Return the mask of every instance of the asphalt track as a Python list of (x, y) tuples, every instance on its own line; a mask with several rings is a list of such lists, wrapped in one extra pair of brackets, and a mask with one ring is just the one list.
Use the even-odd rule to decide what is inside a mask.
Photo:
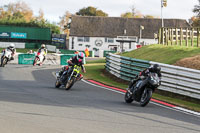
[(87, 83), (82, 81), (76, 83), (69, 92), (61, 88), (59, 89), (54, 88), (55, 78), (52, 73), (56, 71), (60, 67), (52, 66), (38, 66), (34, 67), (29, 65), (12, 65), (8, 64), (5, 68), (0, 68), (0, 133), (134, 133), (192, 133), (200, 133), (200, 117), (162, 107), (152, 103), (152, 102), (145, 107), (140, 107), (138, 103), (126, 104), (124, 101), (124, 94), (118, 93), (96, 86)]

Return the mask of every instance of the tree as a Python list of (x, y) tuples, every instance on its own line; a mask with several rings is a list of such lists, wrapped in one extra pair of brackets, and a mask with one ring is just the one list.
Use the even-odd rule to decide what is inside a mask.
[(121, 14), (121, 17), (130, 18), (143, 18), (144, 16), (138, 11), (133, 14), (132, 12), (128, 12)]
[(198, 16), (200, 19), (200, 0), (198, 0), (199, 2), (199, 4), (194, 6), (193, 12), (197, 14), (197, 18)]
[(128, 12), (121, 14), (121, 17), (128, 18), (133, 18), (134, 17), (132, 13), (133, 12)]
[(26, 3), (22, 1), (19, 1), (15, 3), (9, 3), (8, 5), (4, 5), (2, 8), (3, 12), (1, 12), (0, 16), (3, 17), (1, 16), (6, 17), (14, 17), (15, 19), (18, 18), (22, 18), (23, 15), (23, 17), (26, 21), (30, 21), (33, 17), (33, 12)]
[(44, 12), (40, 9), (38, 17), (35, 17), (34, 18), (32, 9), (28, 7), (28, 5), (24, 2), (18, 1), (20, 2), (12, 3), (7, 4), (9, 5), (5, 5), (1, 7), (0, 8), (0, 24), (3, 25), (9, 25), (22, 26), (37, 27), (46, 28), (50, 28), (52, 32), (52, 33), (56, 33), (58, 34), (60, 33), (60, 29), (55, 23), (51, 23), (44, 19)]
[(194, 6), (193, 12), (197, 15), (195, 16), (194, 16), (191, 18), (192, 22), (192, 26), (200, 26), (200, 0), (198, 0), (199, 2), (199, 4)]
[(71, 22), (70, 22), (72, 14), (68, 11), (66, 11), (64, 15), (61, 17), (60, 18), (60, 23), (59, 21), (60, 28), (62, 32), (67, 34), (67, 37), (69, 37), (70, 27)]
[(85, 16), (107, 16), (109, 15), (101, 10), (97, 10), (97, 8), (90, 6), (89, 7), (80, 9), (79, 12), (76, 12), (76, 15)]

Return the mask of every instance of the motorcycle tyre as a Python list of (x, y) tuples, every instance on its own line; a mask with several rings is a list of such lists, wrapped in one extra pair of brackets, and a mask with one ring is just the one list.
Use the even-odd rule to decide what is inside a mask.
[(75, 82), (75, 77), (72, 77), (70, 81), (72, 83), (68, 85), (69, 81), (67, 82), (65, 86), (65, 90), (67, 90), (71, 89), (71, 88)]
[(6, 59), (5, 57), (1, 59), (1, 67), (5, 67), (5, 66), (7, 63), (7, 57)]
[[(141, 96), (140, 105), (142, 107), (144, 107), (149, 103), (152, 96), (152, 90), (150, 89), (144, 88), (148, 91), (145, 92), (148, 93), (145, 95), (147, 95), (144, 101), (142, 101), (141, 102), (142, 98)], [(144, 93), (145, 91), (144, 91), (142, 95), (144, 95)]]
[(125, 94), (125, 95), (124, 99), (126, 103), (132, 103), (133, 101), (133, 99), (130, 93), (127, 91)]
[(57, 79), (55, 83), (55, 88), (59, 88), (61, 85), (58, 79)]

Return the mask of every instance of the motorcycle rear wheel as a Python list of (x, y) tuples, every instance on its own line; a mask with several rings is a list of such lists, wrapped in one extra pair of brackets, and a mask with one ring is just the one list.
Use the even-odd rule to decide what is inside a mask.
[(150, 89), (145, 88), (142, 94), (140, 101), (140, 106), (145, 107), (149, 102), (152, 96), (152, 90)]
[(55, 88), (59, 88), (61, 85), (58, 79), (57, 79), (55, 83)]
[(132, 95), (127, 91), (125, 94), (125, 97), (124, 98), (126, 103), (132, 103), (133, 101)]

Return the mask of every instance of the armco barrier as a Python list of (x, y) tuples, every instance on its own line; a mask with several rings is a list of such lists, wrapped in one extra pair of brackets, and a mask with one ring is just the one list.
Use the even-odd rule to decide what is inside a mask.
[(149, 61), (135, 59), (121, 56), (109, 53), (106, 58), (106, 68), (109, 72), (122, 79), (129, 81), (135, 77), (135, 76), (139, 74), (139, 72), (150, 66)]
[(139, 71), (143, 70), (151, 65), (155, 64), (160, 64), (161, 68), (162, 78), (162, 83), (160, 87), (158, 89), (182, 95), (187, 96), (198, 99), (200, 99), (200, 72), (199, 70), (189, 69), (187, 68), (170, 65), (154, 62), (152, 62), (141, 60), (125, 57), (120, 56), (109, 53), (106, 58), (106, 70), (110, 72), (112, 74), (118, 77), (127, 81), (130, 81), (133, 77), (134, 79), (135, 75), (139, 73)]

